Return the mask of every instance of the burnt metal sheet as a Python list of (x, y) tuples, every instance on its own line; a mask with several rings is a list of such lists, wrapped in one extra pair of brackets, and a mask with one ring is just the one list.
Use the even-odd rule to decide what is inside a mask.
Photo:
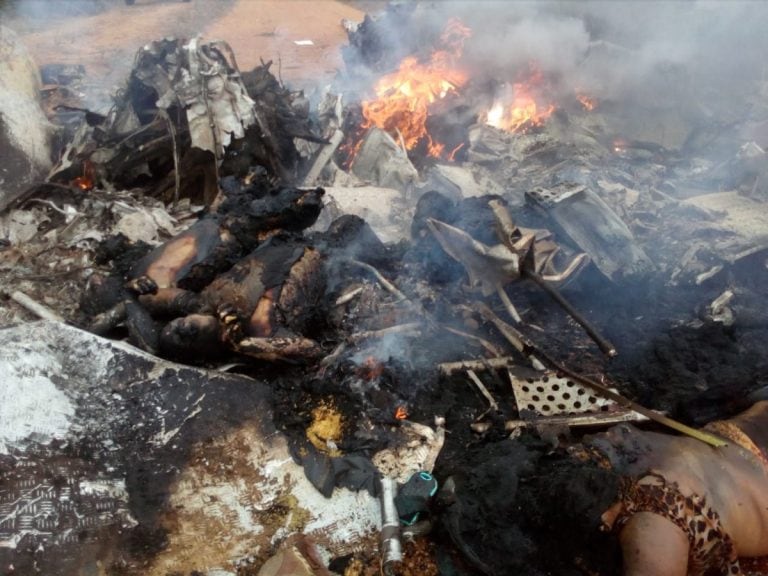
[(549, 189), (538, 188), (526, 193), (526, 198), (545, 212), (580, 249), (587, 253), (600, 271), (611, 280), (644, 275), (652, 271), (654, 267), (651, 261), (636, 241), (628, 227), (608, 205), (596, 194), (583, 185), (565, 183)]

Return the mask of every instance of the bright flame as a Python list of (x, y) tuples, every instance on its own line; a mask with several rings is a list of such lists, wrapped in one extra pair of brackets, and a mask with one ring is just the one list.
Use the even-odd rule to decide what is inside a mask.
[(539, 91), (538, 89), (544, 82), (544, 76), (535, 67), (531, 66), (528, 77), (525, 81), (516, 82), (504, 97), (498, 98), (493, 104), (486, 114), (486, 123), (497, 128), (511, 132), (523, 132), (532, 127), (542, 125), (551, 115), (556, 107), (550, 103), (545, 106), (541, 106), (535, 95)]
[(454, 93), (467, 82), (467, 75), (455, 65), (455, 61), (460, 57), (465, 41), (472, 31), (456, 19), (451, 19), (439, 39), (444, 49), (434, 52), (427, 63), (422, 63), (415, 57), (406, 57), (401, 63), (398, 70), (379, 79), (375, 87), (376, 99), (362, 102), (362, 112), (365, 119), (364, 129), (374, 126), (386, 131), (396, 139), (402, 139), (406, 149), (411, 150), (426, 136), (428, 154), (435, 157), (441, 156), (446, 146), (433, 140), (427, 133), (426, 124), (430, 105)]
[(401, 405), (396, 408), (394, 415), (395, 419), (400, 420), (405, 420), (408, 416), (408, 412), (406, 407)]
[(93, 165), (88, 159), (83, 162), (83, 175), (76, 178), (71, 181), (70, 185), (84, 191), (88, 191), (94, 188), (95, 184), (95, 173)]

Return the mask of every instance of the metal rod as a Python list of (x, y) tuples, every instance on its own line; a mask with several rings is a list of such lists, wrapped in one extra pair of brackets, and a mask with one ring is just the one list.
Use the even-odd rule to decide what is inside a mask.
[(609, 357), (614, 357), (618, 354), (615, 346), (602, 336), (592, 324), (563, 297), (557, 289), (542, 279), (540, 275), (524, 266), (522, 269), (523, 276), (531, 280), (541, 288), (571, 316), (585, 331), (601, 350), (604, 353)]

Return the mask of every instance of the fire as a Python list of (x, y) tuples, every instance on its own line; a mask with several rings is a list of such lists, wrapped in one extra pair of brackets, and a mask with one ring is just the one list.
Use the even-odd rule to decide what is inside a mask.
[(584, 110), (588, 111), (592, 111), (596, 108), (597, 104), (597, 100), (583, 93), (577, 92), (576, 97), (579, 101), (584, 109)]
[(373, 356), (368, 356), (358, 368), (358, 373), (363, 380), (372, 381), (378, 379), (384, 372), (384, 364), (378, 360)]
[(440, 157), (445, 149), (444, 145), (433, 140), (427, 132), (426, 125), (430, 105), (453, 94), (467, 82), (467, 75), (456, 65), (456, 61), (461, 55), (465, 41), (472, 31), (455, 18), (448, 22), (440, 38), (442, 49), (433, 53), (428, 62), (423, 63), (413, 56), (406, 57), (401, 63), (398, 70), (379, 79), (375, 87), (376, 99), (363, 102), (364, 129), (374, 126), (386, 131), (397, 140), (402, 140), (406, 149), (411, 150), (426, 137), (428, 155)]
[(71, 181), (71, 186), (76, 187), (84, 191), (87, 191), (93, 189), (95, 185), (95, 174), (93, 164), (88, 160), (83, 161), (83, 175), (78, 177)]
[(540, 87), (545, 83), (543, 74), (531, 64), (527, 79), (514, 83), (504, 96), (496, 99), (486, 114), (486, 123), (497, 128), (511, 132), (523, 132), (532, 127), (540, 126), (551, 116), (555, 109), (554, 104), (549, 103), (545, 105), (541, 104), (541, 98), (536, 95), (541, 91)]
[(395, 419), (400, 420), (405, 420), (408, 416), (408, 412), (406, 407), (401, 405), (396, 408), (394, 415)]
[(627, 142), (622, 139), (618, 138), (613, 141), (612, 145), (613, 153), (620, 154), (624, 153), (627, 147)]

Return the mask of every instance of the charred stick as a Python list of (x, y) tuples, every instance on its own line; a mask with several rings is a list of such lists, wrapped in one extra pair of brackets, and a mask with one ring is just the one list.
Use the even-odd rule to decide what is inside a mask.
[(402, 132), (396, 127), (395, 129), (397, 133), (400, 145), (403, 152), (407, 157), (408, 152)]
[(450, 376), (456, 373), (471, 370), (476, 373), (488, 370), (494, 370), (506, 368), (514, 366), (516, 363), (515, 359), (511, 357), (499, 357), (495, 358), (476, 360), (470, 360), (455, 362), (442, 363), (438, 365), (439, 372), (445, 376)]
[(126, 302), (121, 302), (106, 312), (96, 315), (85, 328), (96, 335), (104, 336), (119, 325), (124, 322), (127, 316)]
[(491, 322), (514, 347), (528, 359), (536, 370), (542, 371), (546, 368), (537, 357), (537, 351), (534, 345), (516, 329), (499, 318), (488, 306), (483, 303), (477, 303), (475, 307), (484, 319)]
[(477, 387), (481, 393), (489, 403), (490, 409), (495, 412), (499, 412), (499, 407), (497, 403), (484, 384), (473, 370), (468, 370), (467, 374), (472, 381)]
[(514, 305), (509, 298), (504, 288), (501, 284), (497, 284), (496, 288), (499, 296), (507, 311), (510, 315), (513, 320), (517, 323), (521, 323), (522, 320)]
[(422, 324), (417, 322), (392, 326), (378, 330), (360, 332), (353, 334), (348, 337), (348, 341), (352, 343), (358, 343), (364, 340), (375, 338), (380, 338), (392, 334), (420, 335)]
[(210, 43), (212, 47), (216, 48), (220, 52), (226, 52), (226, 56), (230, 59), (226, 63), (234, 70), (237, 77), (241, 79), (241, 71), (237, 62), (235, 53), (231, 46), (228, 42), (221, 40), (215, 40)]
[[(38, 203), (43, 204), (49, 206), (54, 210), (65, 216), (65, 217), (71, 215), (67, 211), (61, 208), (53, 201), (36, 198), (32, 198), (26, 201), (29, 203)], [(81, 214), (75, 211), (74, 214), (78, 215)]]
[(40, 318), (46, 320), (65, 323), (65, 319), (46, 306), (32, 299), (32, 298), (20, 291), (15, 291), (11, 294), (11, 298), (23, 307)]
[(323, 370), (334, 363), (339, 359), (348, 346), (343, 342), (338, 344), (335, 349), (320, 362), (322, 369)]
[[(111, 147), (117, 150), (130, 140), (146, 131), (156, 127), (156, 121), (158, 120), (158, 116), (155, 116), (149, 123), (145, 125), (140, 127), (127, 135), (122, 139)], [(142, 146), (149, 144), (157, 140), (154, 140)], [(167, 138), (165, 136), (159, 139), (161, 140)]]
[(351, 263), (357, 266), (365, 269), (373, 274), (381, 285), (388, 291), (397, 297), (399, 301), (408, 301), (407, 297), (393, 284), (388, 280), (374, 267), (366, 263), (356, 260), (350, 260)]
[(352, 289), (339, 296), (334, 303), (334, 306), (340, 306), (345, 304), (349, 302), (359, 295), (363, 290), (363, 286), (359, 286)]
[(603, 353), (610, 357), (615, 357), (617, 353), (615, 346), (602, 336), (592, 324), (563, 297), (556, 288), (542, 279), (540, 275), (526, 267), (522, 268), (523, 276), (531, 280), (540, 287), (572, 317), (585, 331), (598, 346)]
[(444, 325), (438, 325), (448, 332), (478, 343), (490, 353), (496, 357), (501, 357), (504, 355), (500, 348), (488, 341), (478, 336)]

